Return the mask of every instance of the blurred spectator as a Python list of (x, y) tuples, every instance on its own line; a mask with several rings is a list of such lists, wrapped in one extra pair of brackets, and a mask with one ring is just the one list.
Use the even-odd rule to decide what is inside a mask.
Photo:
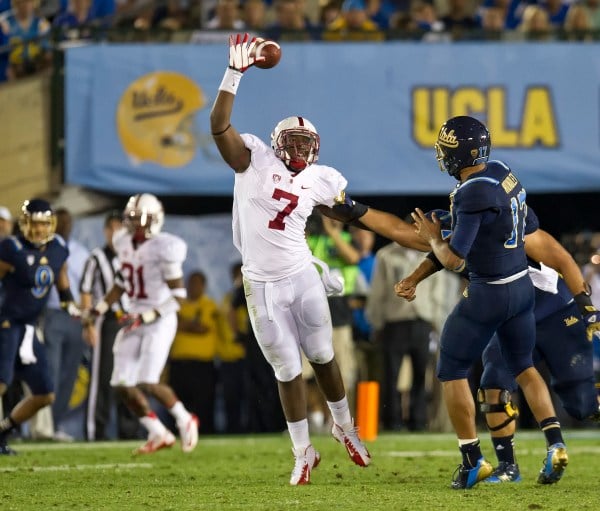
[(235, 263), (231, 268), (232, 288), (225, 296), (223, 302), (223, 314), (228, 323), (230, 332), (221, 336), (217, 351), (220, 363), (219, 368), (219, 382), (222, 392), (226, 421), (225, 432), (229, 434), (239, 434), (247, 431), (247, 409), (246, 390), (245, 386), (247, 381), (246, 368), (246, 347), (248, 343), (249, 316), (245, 303), (241, 303), (237, 297), (241, 289), (243, 294), (243, 277), (241, 271), (241, 263)]
[(502, 38), (502, 34), (505, 28), (505, 21), (503, 11), (498, 7), (488, 7), (481, 13), (481, 27), (484, 32), (484, 37), (498, 40)]
[(245, 31), (245, 24), (240, 15), (240, 10), (238, 0), (218, 0), (215, 10), (215, 14), (207, 21), (203, 29), (194, 31), (191, 36), (190, 43), (212, 43), (228, 41), (230, 34)]
[(563, 27), (568, 40), (593, 40), (593, 36), (590, 32), (592, 29), (592, 21), (590, 17), (589, 12), (585, 5), (577, 3), (571, 5), (568, 11)]
[(407, 13), (410, 7), (410, 0), (365, 0), (366, 11), (370, 19), (377, 23), (380, 28), (384, 30), (391, 27), (391, 21), (394, 16), (400, 13)]
[[(397, 297), (394, 290), (394, 285), (405, 276), (409, 274), (423, 257), (421, 252), (405, 248), (395, 243), (390, 243), (377, 251), (375, 269), (372, 280), (371, 291), (367, 299), (366, 314), (375, 332), (375, 338), (382, 352), (381, 357), (383, 365), (381, 406), (383, 427), (389, 430), (398, 430), (405, 426), (414, 431), (425, 430), (427, 419), (426, 372), (430, 363), (429, 347), (430, 335), (433, 329), (431, 323), (433, 305), (429, 293), (422, 290), (414, 301), (409, 302)], [(398, 386), (399, 373), (405, 356), (410, 358), (412, 369), (412, 382), (408, 385), (410, 389), (409, 406), (401, 402)], [(409, 409), (408, 417), (403, 417), (402, 407)]]
[(217, 379), (217, 370), (215, 364), (218, 346), (222, 337), (227, 334), (224, 318), (215, 301), (205, 295), (206, 279), (204, 272), (194, 271), (187, 279), (187, 297), (179, 309), (177, 333), (170, 352), (169, 377), (169, 384), (190, 412), (198, 417), (200, 422), (199, 431), (210, 434), (216, 432), (214, 419)]
[(268, 38), (280, 41), (283, 40), (309, 40), (315, 38), (314, 29), (316, 29), (305, 14), (304, 9), (305, 4), (303, 0), (275, 0), (274, 5), (275, 20), (267, 28), (265, 32)]
[(70, 0), (67, 11), (56, 16), (53, 20), (52, 26), (62, 29), (61, 39), (76, 40), (88, 39), (92, 37), (92, 30), (90, 26), (94, 20), (91, 10), (92, 6), (92, 0)]
[(466, 37), (470, 37), (472, 32), (480, 27), (479, 23), (469, 0), (448, 0), (448, 10), (445, 15), (440, 18), (444, 25), (446, 30), (452, 34), (453, 39), (458, 40), (462, 39)]
[[(116, 2), (117, 0), (91, 0), (91, 17), (94, 19), (100, 19), (109, 24), (117, 9)], [(60, 7), (59, 14), (68, 11), (70, 0), (60, 0)], [(144, 0), (142, 1), (148, 2), (148, 0)]]
[(266, 15), (267, 7), (264, 0), (244, 0), (242, 8), (242, 18), (246, 28), (246, 30), (258, 32), (262, 31), (266, 25)]
[[(51, 290), (43, 320), (44, 343), (47, 349), (48, 363), (55, 389), (55, 400), (52, 406), (52, 412), (55, 431), (54, 436), (56, 440), (72, 440), (71, 436), (62, 429), (62, 423), (69, 411), (69, 402), (84, 354), (84, 345), (81, 322), (77, 319), (70, 316), (68, 312), (61, 308), (57, 291), (55, 287)], [(81, 243), (71, 237), (73, 222), (71, 214), (66, 208), (59, 208), (55, 211), (57, 219), (56, 234), (62, 237), (70, 251), (66, 263), (75, 303), (80, 304), (79, 283), (83, 274), (84, 267), (90, 253)]]
[(600, 250), (595, 250), (592, 254), (588, 261), (582, 268), (582, 272), (585, 280), (591, 288), (592, 293), (591, 297), (593, 303), (596, 308), (600, 309)]
[(239, 31), (244, 30), (245, 25), (240, 16), (239, 0), (218, 0), (216, 7), (215, 14), (206, 24), (205, 29), (233, 31)]
[(4, 206), (0, 206), (0, 241), (6, 237), (12, 235), (13, 229), (13, 218), (8, 208)]
[(549, 40), (553, 38), (552, 30), (549, 19), (549, 15), (547, 11), (538, 5), (528, 5), (523, 12), (521, 23), (518, 27), (518, 30), (522, 36), (529, 40)]
[(587, 11), (589, 17), (592, 30), (600, 30), (600, 0), (582, 0), (581, 5), (583, 5)]
[[(525, 4), (522, 0), (483, 0), (479, 9), (478, 15), (483, 25), (487, 10), (494, 10), (493, 18), (500, 15), (502, 19), (503, 28), (506, 30), (513, 30), (517, 28), (520, 23), (522, 14)], [(488, 20), (488, 26), (491, 25), (495, 26), (497, 22), (496, 20), (492, 21)]]
[(8, 58), (8, 65), (6, 71), (6, 77), (10, 80), (33, 74), (48, 67), (51, 62), (50, 44), (48, 39), (50, 28), (50, 24), (46, 18), (36, 16), (37, 0), (11, 0), (12, 13), (0, 19), (0, 31), (4, 34), (0, 38), (11, 46)]
[(406, 28), (412, 32), (418, 34), (420, 39), (426, 42), (433, 42), (450, 41), (451, 37), (446, 32), (446, 27), (439, 17), (434, 5), (425, 0), (416, 0), (411, 4), (410, 13), (410, 18)]
[(562, 28), (566, 19), (567, 13), (571, 4), (569, 2), (561, 0), (539, 0), (537, 4), (545, 10), (547, 11), (549, 19), (550, 26), (556, 29)]
[(323, 36), (323, 40), (336, 41), (344, 40), (349, 41), (380, 41), (385, 38), (385, 34), (380, 30), (378, 25), (370, 19), (367, 13), (364, 0), (344, 0), (341, 8), (341, 12), (339, 16), (324, 29)]
[[(138, 419), (111, 387), (110, 382), (113, 369), (113, 347), (118, 331), (123, 327), (119, 323), (119, 316), (128, 311), (129, 299), (126, 293), (114, 303), (106, 314), (98, 319), (99, 340), (93, 348), (88, 395), (86, 426), (87, 440), (109, 440), (108, 430), (114, 403), (118, 439), (142, 438)], [(105, 219), (104, 226), (105, 245), (94, 249), (85, 264), (80, 283), (81, 305), (82, 310), (90, 310), (104, 297), (113, 286), (115, 277), (120, 268), (120, 264), (112, 242), (113, 234), (123, 227), (121, 210), (109, 212)]]
[(355, 227), (350, 227), (349, 231), (352, 238), (352, 243), (359, 253), (357, 284), (351, 299), (351, 303), (353, 318), (353, 336), (356, 347), (358, 366), (358, 380), (377, 380), (377, 367), (380, 362), (371, 343), (371, 327), (365, 315), (365, 306), (370, 290), (371, 282), (375, 264), (375, 256), (373, 249), (375, 242), (375, 233)]
[(339, 0), (329, 0), (320, 7), (319, 18), (319, 24), (321, 27), (325, 27), (335, 20), (341, 13), (341, 5)]
[(186, 28), (194, 28), (190, 14), (187, 2), (180, 0), (167, 0), (164, 2), (160, 2), (158, 6), (153, 10), (150, 23), (152, 28), (160, 28), (174, 31)]

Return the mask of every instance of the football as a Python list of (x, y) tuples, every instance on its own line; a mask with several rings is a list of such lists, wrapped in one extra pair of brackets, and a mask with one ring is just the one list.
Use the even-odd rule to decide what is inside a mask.
[(281, 58), (281, 50), (280, 46), (277, 42), (267, 39), (257, 38), (257, 44), (255, 48), (255, 57), (259, 57), (264, 56), (266, 60), (255, 63), (255, 66), (262, 69), (268, 69), (277, 65)]

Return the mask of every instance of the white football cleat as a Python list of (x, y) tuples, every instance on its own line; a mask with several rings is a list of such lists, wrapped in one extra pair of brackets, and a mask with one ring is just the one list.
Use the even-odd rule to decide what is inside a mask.
[(358, 435), (358, 428), (354, 426), (353, 420), (351, 423), (345, 425), (344, 427), (334, 424), (332, 430), (332, 434), (334, 438), (345, 446), (351, 460), (357, 465), (364, 467), (368, 466), (371, 462), (371, 456), (365, 445), (360, 439)]
[(134, 455), (143, 454), (147, 454), (152, 453), (164, 448), (169, 448), (174, 445), (176, 440), (174, 435), (170, 431), (166, 430), (162, 435), (149, 436), (145, 444), (135, 449), (133, 452)]
[(196, 415), (192, 414), (188, 420), (178, 425), (180, 435), (181, 447), (183, 452), (188, 453), (194, 450), (198, 442), (198, 434), (199, 420)]
[(304, 449), (291, 449), (295, 457), (295, 463), (290, 480), (290, 485), (305, 485), (310, 483), (310, 477), (312, 469), (316, 468), (320, 461), (320, 454), (316, 451), (312, 445), (310, 445)]

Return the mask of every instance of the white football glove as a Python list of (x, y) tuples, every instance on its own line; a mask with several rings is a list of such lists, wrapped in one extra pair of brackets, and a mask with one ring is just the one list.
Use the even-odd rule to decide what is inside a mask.
[(255, 55), (255, 48), (257, 44), (257, 39), (254, 37), (250, 38), (247, 32), (242, 36), (239, 34), (235, 35), (230, 35), (229, 40), (229, 68), (242, 73), (246, 71), (249, 67), (253, 66), (256, 62), (265, 60), (264, 56), (256, 58)]

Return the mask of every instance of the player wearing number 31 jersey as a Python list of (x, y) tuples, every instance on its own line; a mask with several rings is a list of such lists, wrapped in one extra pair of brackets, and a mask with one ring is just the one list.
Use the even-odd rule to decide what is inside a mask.
[[(230, 36), (229, 64), (211, 113), (211, 132), (224, 161), (235, 171), (233, 218), (233, 241), (242, 254), (245, 295), (253, 329), (264, 356), (273, 368), (278, 384), (280, 398), (293, 446), (295, 463), (290, 480), (291, 485), (309, 484), (312, 469), (318, 465), (321, 457), (311, 444), (308, 427), (305, 385), (301, 375), (301, 350), (311, 363), (334, 420), (333, 437), (344, 445), (352, 461), (361, 466), (367, 466), (371, 460), (370, 454), (360, 439), (351, 416), (344, 386), (334, 354), (332, 343), (332, 324), (324, 285), (315, 266), (305, 238), (305, 222), (315, 206), (323, 207), (325, 215), (342, 198), (347, 181), (336, 169), (316, 164), (320, 146), (320, 138), (313, 124), (301, 116), (289, 117), (281, 121), (272, 132), (270, 147), (253, 135), (240, 135), (231, 124), (231, 114), (236, 91), (243, 73), (254, 64), (253, 50), (256, 41), (246, 36)], [(326, 282), (328, 273), (325, 267), (323, 273)]]
[(174, 436), (161, 422), (151, 408), (145, 394), (151, 395), (167, 408), (175, 419), (179, 430), (182, 450), (188, 453), (197, 445), (198, 419), (187, 411), (170, 387), (160, 382), (160, 376), (164, 368), (176, 332), (179, 301), (187, 297), (183, 282), (182, 264), (186, 257), (187, 247), (183, 240), (172, 234), (160, 232), (165, 218), (162, 204), (152, 194), (140, 194), (131, 197), (124, 211), (124, 223), (127, 228), (116, 232), (112, 240), (121, 267), (113, 287), (91, 312), (86, 323), (86, 335), (95, 337), (94, 318), (108, 311), (111, 305), (125, 292), (130, 297), (130, 312), (121, 318), (123, 327), (116, 336), (114, 348), (114, 365), (111, 382), (148, 431), (148, 441), (135, 451), (139, 454), (150, 453), (165, 447), (171, 447), (175, 442)]

